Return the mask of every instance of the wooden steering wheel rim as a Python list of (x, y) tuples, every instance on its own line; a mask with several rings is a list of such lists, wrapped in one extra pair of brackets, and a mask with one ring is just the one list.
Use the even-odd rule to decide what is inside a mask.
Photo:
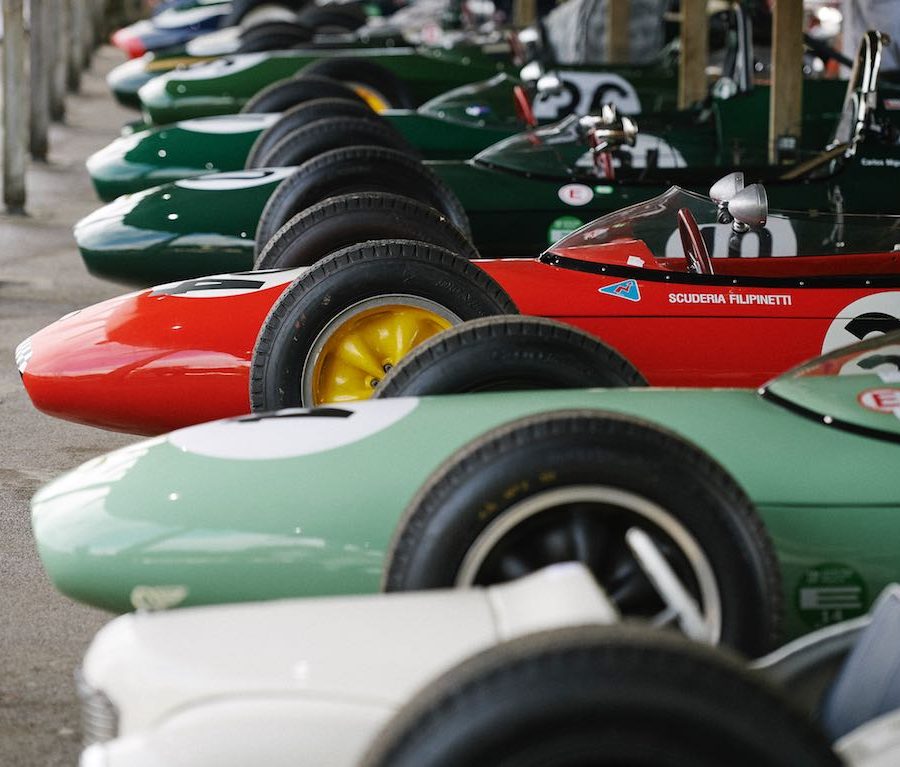
[(688, 264), (688, 272), (704, 275), (710, 275), (714, 274), (712, 263), (704, 240), (692, 212), (687, 208), (680, 208), (677, 215), (679, 233)]

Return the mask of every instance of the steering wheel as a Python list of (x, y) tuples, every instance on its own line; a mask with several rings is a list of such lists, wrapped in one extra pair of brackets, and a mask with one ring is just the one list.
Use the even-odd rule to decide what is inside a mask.
[(687, 207), (679, 209), (677, 216), (679, 233), (688, 265), (687, 272), (702, 275), (710, 275), (714, 274), (712, 263), (704, 240), (692, 212)]

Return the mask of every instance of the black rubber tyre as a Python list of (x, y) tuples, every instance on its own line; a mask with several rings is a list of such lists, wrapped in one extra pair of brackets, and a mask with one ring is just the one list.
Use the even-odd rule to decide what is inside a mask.
[(804, 767), (838, 767), (842, 764), (821, 732), (761, 676), (721, 650), (687, 642), (676, 636), (629, 627), (584, 627), (541, 632), (493, 647), (452, 668), (411, 699), (379, 734), (362, 760), (361, 767), (468, 767), (475, 764), (502, 767)]
[(272, 125), (259, 135), (252, 146), (245, 162), (245, 169), (265, 166), (258, 159), (287, 135), (299, 128), (327, 117), (355, 117), (383, 122), (362, 100), (343, 98), (322, 98), (304, 102), (289, 109)]
[(258, 254), (279, 229), (295, 215), (309, 207), (330, 197), (353, 192), (383, 192), (397, 194), (427, 203), (443, 214), (466, 236), (470, 236), (468, 218), (456, 195), (429, 169), (418, 160), (402, 152), (388, 148), (360, 146), (328, 151), (302, 165), (276, 188), (263, 209), (256, 232), (256, 253)]
[(443, 332), (423, 343), (391, 370), (378, 387), (375, 397), (415, 396), (490, 391), (600, 387), (645, 386), (647, 382), (634, 367), (616, 351), (588, 333), (550, 319), (517, 315), (512, 317), (489, 317), (470, 321)]
[(389, 108), (398, 109), (415, 109), (417, 103), (408, 86), (391, 71), (376, 63), (358, 58), (341, 57), (319, 59), (305, 66), (300, 72), (304, 76), (311, 74), (329, 77), (354, 87), (370, 91), (380, 101)]
[(723, 468), (692, 444), (654, 424), (626, 416), (587, 410), (554, 412), (528, 417), (492, 430), (446, 460), (415, 495), (396, 530), (386, 559), (383, 587), (391, 591), (487, 584), (514, 578), (553, 563), (577, 559), (587, 564), (624, 616), (650, 618), (663, 614), (665, 603), (633, 550), (633, 528), (645, 532), (700, 610), (709, 641), (722, 642), (754, 657), (770, 649), (779, 636), (782, 601), (780, 570), (772, 544), (748, 497)]
[(283, 167), (298, 166), (309, 160), (317, 157), (327, 151), (354, 146), (379, 146), (393, 149), (413, 157), (419, 156), (401, 134), (389, 122), (347, 117), (327, 117), (297, 129), (287, 135), (259, 157), (260, 167)]
[[(325, 400), (315, 395), (323, 389), (315, 377), (319, 363), (327, 365), (325, 344), (371, 306), (396, 305), (425, 308), (451, 324), (480, 316), (515, 312), (515, 306), (503, 290), (488, 274), (460, 256), (440, 247), (406, 240), (371, 242), (342, 249), (320, 261), (295, 280), (274, 305), (262, 326), (253, 351), (250, 375), (250, 400), (253, 411), (269, 410), (298, 405), (313, 405)], [(385, 366), (400, 360), (380, 359)], [(366, 382), (365, 387), (378, 385), (376, 381)]]
[(402, 196), (377, 192), (364, 192), (333, 197), (315, 205), (296, 215), (276, 232), (255, 261), (254, 269), (285, 268), (310, 265), (341, 248), (371, 240), (400, 239), (413, 239), (442, 247), (469, 259), (479, 257), (476, 249), (458, 229), (443, 215), (426, 204)]
[(237, 53), (245, 53), (265, 51), (284, 50), (289, 49), (297, 45), (310, 42), (313, 37), (313, 30), (309, 27), (304, 25), (282, 21), (271, 21), (252, 26), (242, 31), (240, 35), (240, 41)]
[(325, 77), (311, 76), (285, 79), (276, 82), (262, 89), (247, 101), (241, 109), (241, 113), (273, 113), (282, 112), (298, 104), (321, 98), (341, 98), (359, 101), (364, 104), (366, 102), (350, 88), (336, 81)]
[(351, 32), (357, 30), (366, 23), (367, 16), (360, 5), (354, 4), (348, 4), (320, 6), (310, 2), (298, 15), (298, 21), (316, 30), (317, 33), (340, 32)]

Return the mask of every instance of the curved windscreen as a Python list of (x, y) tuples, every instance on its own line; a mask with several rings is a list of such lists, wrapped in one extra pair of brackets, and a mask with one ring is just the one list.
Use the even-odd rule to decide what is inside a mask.
[(768, 384), (761, 393), (766, 397), (820, 419), (824, 424), (890, 439), (900, 439), (900, 329), (877, 336), (885, 329), (900, 327), (900, 320), (884, 313), (869, 312), (858, 317), (848, 318), (847, 329), (858, 323), (856, 330), (849, 329), (848, 334), (858, 335), (869, 332), (874, 336), (868, 340), (838, 349), (797, 367)]
[[(770, 212), (764, 228), (737, 234), (730, 223), (719, 223), (719, 209), (709, 198), (673, 186), (662, 195), (596, 219), (556, 243), (551, 250), (557, 253), (563, 250), (572, 255), (572, 249), (593, 247), (621, 240), (641, 240), (655, 258), (661, 260), (684, 257), (677, 222), (678, 211), (686, 207), (693, 215), (714, 264), (715, 274), (728, 274), (731, 262), (738, 269), (738, 261), (749, 258), (809, 256), (838, 256), (846, 254), (880, 254), (880, 268), (886, 273), (897, 273), (900, 269), (900, 216), (849, 215), (792, 211)], [(870, 272), (868, 265), (861, 271)]]

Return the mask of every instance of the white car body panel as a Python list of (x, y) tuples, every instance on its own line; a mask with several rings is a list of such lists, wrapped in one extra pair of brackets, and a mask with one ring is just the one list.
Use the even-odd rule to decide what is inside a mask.
[(502, 641), (536, 631), (568, 625), (615, 623), (617, 613), (582, 565), (568, 564), (552, 567), (515, 582), (484, 589), (314, 599), (194, 608), (169, 612), (131, 614), (112, 621), (98, 633), (88, 651), (81, 671), (87, 687), (104, 692), (119, 711), (119, 737), (84, 750), (81, 767), (151, 767), (247, 765), (249, 759), (269, 767), (281, 765), (353, 765), (396, 709), (431, 680), (464, 659)]

